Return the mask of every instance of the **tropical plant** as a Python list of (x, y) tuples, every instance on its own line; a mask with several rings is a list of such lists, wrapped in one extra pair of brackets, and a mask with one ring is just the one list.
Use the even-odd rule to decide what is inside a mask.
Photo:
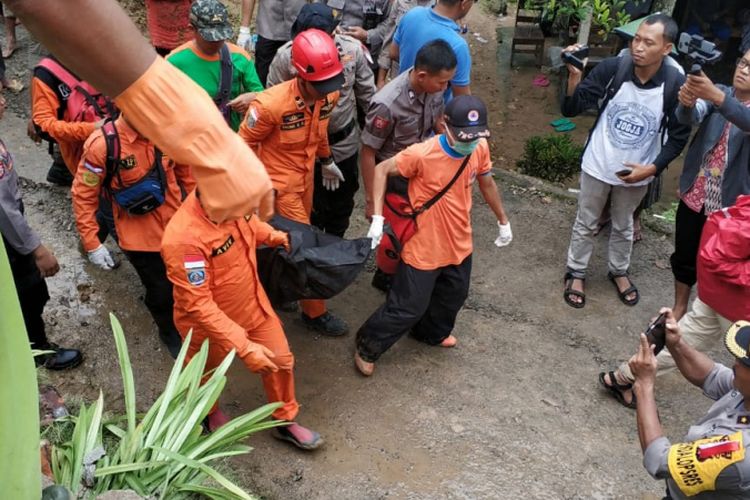
[(13, 279), (4, 245), (0, 243), (0, 303), (4, 304), (0, 317), (0, 379), (4, 381), (0, 386), (0, 399), (4, 402), (0, 407), (0, 484), (3, 490), (3, 497), (22, 500), (27, 499), (39, 500), (41, 493), (41, 483), (39, 459), (39, 429), (38, 392), (33, 359)]
[(118, 354), (124, 389), (125, 417), (105, 418), (102, 394), (91, 406), (82, 405), (77, 416), (68, 418), (75, 425), (69, 441), (53, 446), (51, 456), (52, 471), (56, 482), (67, 487), (75, 495), (92, 498), (105, 491), (128, 488), (143, 496), (163, 498), (182, 498), (195, 493), (218, 499), (248, 499), (252, 497), (209, 465), (220, 459), (247, 453), (252, 448), (240, 443), (250, 434), (286, 423), (267, 419), (281, 403), (269, 404), (233, 420), (209, 435), (203, 433), (202, 422), (216, 402), (226, 383), (226, 373), (234, 357), (232, 351), (211, 374), (208, 380), (202, 383), (209, 345), (205, 341), (199, 352), (183, 367), (191, 334), (187, 336), (173, 367), (163, 392), (144, 415), (137, 416), (133, 373), (122, 327), (114, 315), (110, 317)]
[(524, 156), (517, 162), (517, 166), (522, 173), (544, 179), (553, 182), (563, 182), (571, 178), (579, 169), (583, 147), (573, 142), (568, 135), (549, 135), (545, 136), (532, 136), (526, 142), (524, 148)]
[[(586, 18), (589, 12), (591, 13), (593, 30), (604, 39), (617, 27), (628, 23), (631, 19), (629, 14), (624, 10), (625, 0), (548, 0), (546, 8), (547, 12), (556, 13), (557, 17), (579, 22)], [(636, 6), (643, 0), (636, 0)]]

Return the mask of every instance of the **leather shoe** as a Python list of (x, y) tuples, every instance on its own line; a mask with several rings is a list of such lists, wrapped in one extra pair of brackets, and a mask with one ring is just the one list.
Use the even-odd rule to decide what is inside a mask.
[(341, 319), (333, 315), (326, 311), (324, 314), (316, 318), (311, 318), (302, 312), (302, 318), (307, 328), (316, 331), (326, 336), (342, 336), (349, 332), (349, 326)]
[(48, 346), (39, 350), (53, 350), (53, 353), (35, 357), (36, 366), (43, 366), (50, 370), (64, 370), (73, 368), (79, 365), (83, 359), (83, 355), (79, 350), (60, 347), (54, 344)]

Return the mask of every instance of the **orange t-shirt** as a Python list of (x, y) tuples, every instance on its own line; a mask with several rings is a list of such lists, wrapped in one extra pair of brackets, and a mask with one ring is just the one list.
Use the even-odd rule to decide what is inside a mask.
[(249, 342), (246, 332), (255, 328), (268, 318), (276, 316), (259, 279), (257, 268), (256, 247), (266, 243), (274, 229), (254, 216), (217, 224), (209, 220), (194, 191), (187, 197), (166, 228), (161, 251), (169, 280), (173, 283), (175, 325), (183, 336), (193, 329), (193, 342), (199, 345), (203, 339), (209, 338), (226, 350), (236, 349), (238, 353), (245, 353)]
[[(176, 164), (163, 155), (162, 162), (166, 182), (164, 204), (144, 215), (131, 215), (113, 201), (112, 205), (119, 246), (125, 250), (151, 252), (158, 252), (161, 248), (161, 241), (165, 227), (181, 203), (180, 185), (189, 193), (196, 186), (188, 166)], [(107, 149), (104, 135), (100, 128), (84, 144), (84, 151), (75, 176), (71, 191), (76, 223), (85, 251), (92, 251), (101, 244), (97, 236), (99, 228), (96, 217), (102, 185), (106, 175), (106, 161)], [(155, 152), (153, 144), (134, 130), (121, 117), (114, 122), (120, 139), (121, 158), (120, 177), (126, 187), (132, 185), (142, 178), (152, 169), (155, 159)], [(111, 177), (111, 188), (116, 189), (122, 188), (116, 175)]]
[(152, 44), (157, 47), (171, 50), (194, 38), (194, 32), (190, 24), (189, 19), (191, 0), (146, 0), (147, 19), (148, 29)]
[[(481, 139), (461, 176), (441, 199), (417, 218), (417, 232), (404, 246), (401, 259), (407, 264), (421, 270), (431, 270), (450, 265), (458, 265), (471, 254), (473, 249), (470, 213), (472, 205), (472, 185), (477, 176), (490, 173), (492, 166), (488, 145), (486, 139)], [(400, 175), (409, 179), (409, 198), (413, 207), (418, 208), (428, 201), (449, 183), (460, 167), (465, 157), (451, 156), (440, 143), (440, 135), (426, 141), (413, 145), (397, 154), (394, 158)]]
[(316, 101), (312, 111), (305, 103), (300, 93), (296, 78), (272, 87), (258, 94), (256, 100), (251, 103), (238, 134), (256, 153), (264, 165), (277, 191), (291, 193), (301, 193), (312, 187), (315, 157), (331, 157), (327, 131), (329, 119), (338, 98), (339, 92), (330, 93), (326, 98)]

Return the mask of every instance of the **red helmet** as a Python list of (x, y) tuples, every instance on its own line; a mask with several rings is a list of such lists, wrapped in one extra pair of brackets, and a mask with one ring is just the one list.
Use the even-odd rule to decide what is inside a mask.
[(316, 29), (309, 29), (298, 34), (293, 40), (291, 52), (292, 62), (300, 77), (306, 81), (310, 81), (317, 90), (322, 93), (329, 93), (341, 88), (344, 82), (343, 69), (338, 50), (331, 36), (323, 31)]

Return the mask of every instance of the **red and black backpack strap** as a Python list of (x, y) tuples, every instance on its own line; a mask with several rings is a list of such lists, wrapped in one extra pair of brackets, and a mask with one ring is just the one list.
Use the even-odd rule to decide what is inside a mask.
[(113, 119), (107, 119), (102, 126), (101, 129), (106, 145), (105, 176), (103, 185), (107, 190), (111, 190), (111, 180), (114, 175), (119, 175), (119, 171), (121, 155), (120, 139)]

